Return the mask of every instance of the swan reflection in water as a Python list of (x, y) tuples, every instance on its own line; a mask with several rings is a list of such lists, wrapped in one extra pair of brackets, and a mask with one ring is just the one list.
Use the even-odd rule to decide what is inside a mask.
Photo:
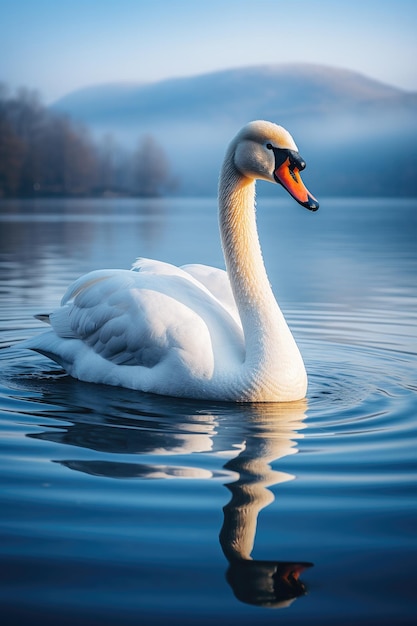
[[(224, 519), (219, 537), (221, 546), (229, 565), (226, 577), (236, 597), (243, 602), (261, 606), (284, 607), (306, 593), (306, 587), (299, 578), (302, 571), (313, 564), (305, 562), (255, 560), (251, 555), (253, 549), (259, 512), (274, 501), (274, 495), (269, 488), (294, 478), (292, 475), (271, 469), (271, 462), (297, 452), (295, 438), (300, 438), (307, 405), (305, 401), (284, 404), (220, 405), (215, 403), (210, 405), (142, 395), (138, 403), (137, 395), (127, 390), (118, 389), (117, 394), (110, 388), (91, 386), (66, 378), (47, 389), (48, 401), (59, 405), (59, 386), (64, 385), (65, 398), (71, 397), (72, 411), (58, 416), (72, 423), (53, 427), (48, 431), (27, 436), (106, 453), (106, 460), (96, 461), (78, 459), (56, 461), (71, 469), (94, 475), (115, 478), (219, 478), (224, 481), (232, 475), (233, 479), (227, 486), (232, 496), (224, 508)], [(223, 471), (213, 471), (202, 467), (176, 466), (171, 464), (114, 462), (107, 456), (111, 453), (141, 455), (179, 455), (205, 453), (217, 454), (230, 459), (223, 466)]]
[(275, 498), (269, 487), (296, 478), (292, 475), (272, 470), (270, 463), (278, 459), (297, 452), (297, 447), (291, 437), (300, 436), (297, 431), (303, 427), (306, 405), (305, 400), (285, 405), (281, 404), (253, 405), (246, 421), (252, 425), (251, 434), (246, 440), (244, 448), (237, 456), (226, 463), (224, 468), (236, 472), (238, 476), (237, 480), (227, 485), (232, 495), (230, 501), (224, 508), (224, 520), (220, 535), (220, 544), (229, 563), (227, 579), (238, 599), (244, 602), (261, 606), (278, 607), (288, 606), (298, 597), (306, 594), (306, 587), (299, 578), (302, 571), (313, 564), (305, 562), (293, 562), (256, 560), (251, 557), (255, 539), (258, 515), (261, 510), (271, 504)]

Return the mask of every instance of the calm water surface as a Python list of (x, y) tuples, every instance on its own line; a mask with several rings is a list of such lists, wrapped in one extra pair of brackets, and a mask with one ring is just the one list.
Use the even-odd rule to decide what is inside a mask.
[(310, 382), (307, 401), (285, 405), (234, 405), (176, 400), (74, 381), (47, 359), (19, 348), (19, 341), (43, 330), (33, 314), (53, 310), (70, 282), (86, 271), (106, 267), (128, 267), (137, 256), (148, 256), (176, 263), (198, 262), (223, 265), (217, 232), (215, 199), (133, 200), (5, 202), (0, 204), (0, 525), (0, 614), (4, 625), (253, 624), (318, 624), (409, 625), (416, 621), (417, 499), (416, 495), (417, 372), (417, 200), (324, 200), (318, 214), (310, 214), (287, 199), (259, 199), (258, 206), (260, 235), (271, 283), (304, 355)]

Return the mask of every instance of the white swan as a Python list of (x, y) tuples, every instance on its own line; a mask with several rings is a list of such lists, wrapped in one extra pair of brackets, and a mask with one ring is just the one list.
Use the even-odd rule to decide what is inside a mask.
[(319, 206), (302, 182), (298, 171), (306, 167), (288, 130), (269, 122), (255, 121), (245, 126), (232, 141), (225, 156), (219, 183), (219, 222), (227, 271), (200, 265), (175, 266), (158, 261), (139, 259), (130, 270), (97, 270), (79, 278), (64, 295), (61, 306), (49, 316), (39, 316), (51, 324), (51, 330), (25, 342), (25, 346), (45, 355), (62, 365), (70, 375), (83, 381), (115, 385), (170, 396), (240, 402), (289, 401), (304, 398), (307, 386), (307, 377), (301, 355), (272, 292), (264, 266), (257, 233), (254, 204), (256, 178), (279, 183), (301, 204), (312, 211)]

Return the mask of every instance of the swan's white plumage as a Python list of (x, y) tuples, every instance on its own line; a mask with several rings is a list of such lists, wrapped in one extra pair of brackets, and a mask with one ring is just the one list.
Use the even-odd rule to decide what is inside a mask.
[(79, 278), (66, 292), (59, 308), (49, 316), (52, 330), (26, 342), (27, 346), (57, 361), (73, 376), (85, 381), (123, 386), (144, 391), (173, 396), (238, 401), (285, 401), (303, 398), (306, 388), (306, 376), (301, 356), (271, 291), (263, 264), (256, 230), (254, 204), (254, 178), (266, 178), (273, 182), (274, 164), (271, 151), (265, 147), (268, 141), (278, 148), (294, 149), (295, 144), (286, 130), (267, 122), (256, 122), (246, 126), (231, 144), (225, 158), (219, 189), (219, 218), (227, 271), (200, 265), (174, 266), (168, 263), (139, 258), (130, 270), (97, 270)]
[(198, 264), (188, 264), (180, 267), (207, 288), (231, 315), (241, 329), (241, 322), (228, 275), (226, 271), (206, 265)]

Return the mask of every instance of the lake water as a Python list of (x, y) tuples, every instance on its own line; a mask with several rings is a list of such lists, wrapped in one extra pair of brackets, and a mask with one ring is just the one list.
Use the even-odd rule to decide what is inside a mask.
[(258, 199), (259, 230), (270, 281), (304, 356), (310, 380), (307, 401), (284, 405), (233, 405), (160, 398), (122, 389), (82, 383), (67, 377), (53, 362), (19, 347), (19, 341), (42, 331), (43, 325), (32, 316), (55, 308), (69, 283), (85, 271), (104, 267), (128, 267), (138, 255), (179, 263), (199, 262), (222, 266), (214, 199), (3, 201), (0, 205), (0, 525), (0, 616), (4, 625), (132, 625), (181, 624), (414, 625), (417, 614), (417, 495), (416, 491), (417, 459), (417, 201), (402, 199), (322, 199), (320, 211), (313, 215), (278, 193), (277, 199)]

